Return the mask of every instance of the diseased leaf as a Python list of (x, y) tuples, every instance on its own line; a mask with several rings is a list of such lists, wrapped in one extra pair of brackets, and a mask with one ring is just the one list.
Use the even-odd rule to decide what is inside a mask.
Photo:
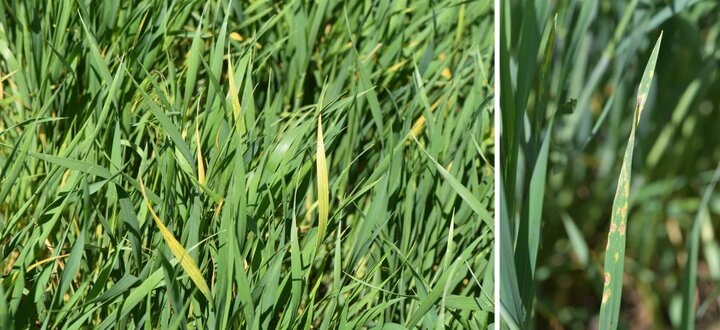
[(662, 32), (654, 47), (645, 69), (638, 92), (636, 109), (630, 135), (624, 156), (613, 204), (610, 227), (605, 256), (603, 279), (603, 291), (600, 312), (599, 325), (600, 329), (615, 329), (618, 325), (621, 303), (623, 276), (623, 268), (625, 259), (626, 233), (628, 224), (627, 219), (629, 208), (630, 186), (633, 153), (635, 141), (635, 133), (649, 92), (662, 38)]

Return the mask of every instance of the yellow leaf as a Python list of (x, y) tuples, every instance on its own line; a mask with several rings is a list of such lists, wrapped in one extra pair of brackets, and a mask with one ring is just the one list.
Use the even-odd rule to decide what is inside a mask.
[(416, 121), (413, 125), (411, 130), (410, 133), (407, 138), (415, 137), (417, 138), (422, 132), (424, 128), (425, 123), (425, 119), (424, 115), (421, 115)]
[[(199, 128), (199, 119), (196, 122), (196, 133), (195, 131), (197, 150), (197, 158), (198, 178), (198, 182), (203, 185), (205, 184), (205, 172), (203, 159), (202, 155)], [(199, 103), (198, 104), (198, 108), (196, 112), (197, 114), (196, 118), (199, 118)]]
[(198, 267), (188, 253), (167, 228), (154, 211), (150, 202), (145, 192), (145, 187), (143, 181), (140, 179), (141, 191), (147, 206), (156, 224), (159, 228), (162, 235), (171, 251), (182, 267), (201, 292), (203, 293), (209, 302), (213, 302), (209, 288), (202, 275)]
[(406, 62), (407, 61), (403, 60), (399, 62), (394, 64), (386, 70), (386, 73), (391, 73), (395, 72), (401, 68), (403, 67)]
[(245, 39), (239, 33), (235, 32), (231, 32), (229, 35), (230, 39), (241, 42), (242, 41)]
[(230, 55), (230, 47), (228, 47), (228, 74), (231, 100), (232, 104), (234, 118), (236, 123), (236, 128), (241, 136), (245, 132), (244, 121), (242, 115), (241, 108), (238, 96), (238, 89), (235, 80), (233, 67), (232, 63), (232, 59)]
[(319, 216), (318, 233), (318, 246), (323, 241), (328, 222), (329, 204), (329, 195), (328, 172), (325, 151), (321, 115), (318, 116), (317, 141), (317, 158), (316, 162), (317, 172), (318, 207)]
[(56, 256), (55, 256), (44, 259), (36, 262), (27, 268), (26, 272), (30, 272), (33, 269), (44, 264), (52, 261), (70, 256), (70, 254), (64, 254)]
[(452, 74), (449, 68), (444, 68), (441, 74), (444, 77), (442, 78), (448, 79), (448, 80), (452, 78)]

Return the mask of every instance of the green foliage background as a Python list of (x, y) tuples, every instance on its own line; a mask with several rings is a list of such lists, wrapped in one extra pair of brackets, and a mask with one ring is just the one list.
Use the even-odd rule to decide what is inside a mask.
[[(527, 327), (584, 329), (597, 324), (603, 284), (603, 261), (622, 156), (630, 134), (640, 79), (656, 39), (664, 31), (654, 78), (635, 139), (628, 220), (623, 297), (619, 328), (686, 328), (695, 324), (708, 328), (720, 313), (718, 302), (720, 275), (720, 248), (717, 242), (720, 194), (711, 189), (707, 203), (701, 203), (702, 196), (711, 185), (714, 170), (720, 162), (720, 105), (718, 61), (720, 57), (720, 8), (716, 1), (692, 0), (685, 1), (645, 0), (621, 1), (504, 1), (501, 13), (501, 115), (503, 119), (501, 138), (503, 188), (508, 207), (506, 222), (510, 229), (509, 244), (525, 248), (526, 254), (537, 255), (537, 264), (529, 278), (533, 287), (523, 286), (521, 281), (528, 273), (518, 273), (517, 295), (501, 290), (505, 304), (532, 301), (529, 309), (520, 303), (515, 318)], [(520, 242), (527, 231), (540, 237), (537, 246)], [(547, 167), (542, 163), (542, 144), (548, 140)], [(519, 250), (512, 250), (517, 268), (523, 265)], [(548, 175), (539, 186), (531, 182), (541, 174)], [(548, 48), (548, 39), (555, 25), (554, 40)], [(545, 196), (540, 203), (533, 203), (533, 196)], [(691, 279), (697, 279), (697, 291), (692, 289)], [(547, 49), (553, 50), (548, 63), (545, 56)], [(697, 268), (689, 267), (699, 255)], [(693, 245), (700, 253), (693, 255)]]

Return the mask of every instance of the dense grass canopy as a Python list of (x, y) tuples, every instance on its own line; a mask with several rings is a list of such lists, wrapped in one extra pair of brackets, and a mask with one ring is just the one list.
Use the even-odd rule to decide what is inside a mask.
[(420, 327), (484, 328), (493, 322), (492, 244), (494, 135), (493, 130), (493, 13), (491, 1), (170, 1), (0, 0), (0, 272), (0, 327), (93, 328), (269, 328), (301, 328)]

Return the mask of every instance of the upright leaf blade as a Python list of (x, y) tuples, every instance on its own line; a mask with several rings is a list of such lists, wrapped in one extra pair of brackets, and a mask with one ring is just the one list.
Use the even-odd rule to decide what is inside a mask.
[(715, 170), (712, 180), (704, 192), (690, 231), (686, 244), (687, 246), (688, 258), (683, 275), (682, 288), (683, 291), (681, 327), (683, 329), (691, 330), (695, 329), (696, 321), (695, 295), (697, 287), (697, 272), (701, 224), (703, 219), (703, 215), (711, 198), (720, 177), (720, 163)]
[(630, 135), (624, 156), (612, 210), (611, 221), (605, 257), (603, 280), (603, 291), (600, 312), (599, 325), (600, 329), (616, 329), (618, 325), (621, 301), (626, 238), (627, 217), (629, 202), (631, 171), (636, 129), (649, 92), (662, 38), (662, 32), (654, 47), (644, 72), (640, 85), (637, 97), (637, 103)]
[(317, 178), (318, 204), (319, 221), (318, 224), (318, 246), (322, 243), (328, 223), (329, 205), (329, 193), (328, 172), (323, 133), (322, 120), (321, 115), (318, 116), (317, 139), (317, 158), (316, 162)]

